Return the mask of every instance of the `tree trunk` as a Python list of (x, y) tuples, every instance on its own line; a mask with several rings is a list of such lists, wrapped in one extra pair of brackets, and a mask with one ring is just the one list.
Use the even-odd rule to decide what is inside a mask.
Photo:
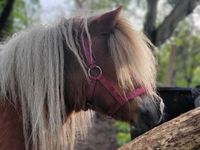
[(2, 32), (6, 26), (6, 24), (10, 15), (12, 11), (15, 0), (7, 0), (7, 1), (3, 9), (1, 14), (0, 15), (0, 41), (2, 37), (3, 37)]
[(165, 77), (164, 86), (172, 86), (172, 83), (174, 75), (174, 69), (176, 58), (176, 47), (177, 46), (173, 45), (171, 47), (169, 59), (168, 64), (166, 69), (166, 73)]
[(190, 111), (174, 119), (159, 126), (154, 128), (148, 132), (140, 136), (131, 142), (127, 144), (120, 148), (118, 149), (121, 150), (143, 150), (141, 149), (150, 150), (172, 150), (170, 149), (177, 150), (195, 150), (199, 148), (200, 148), (200, 108), (196, 108), (196, 109)]
[(153, 37), (155, 37), (156, 24), (157, 10), (157, 8), (158, 0), (147, 0), (148, 6), (147, 4), (148, 8), (147, 13), (145, 18), (144, 27), (144, 31), (147, 36), (151, 41), (153, 43), (155, 43), (155, 38), (153, 40)]

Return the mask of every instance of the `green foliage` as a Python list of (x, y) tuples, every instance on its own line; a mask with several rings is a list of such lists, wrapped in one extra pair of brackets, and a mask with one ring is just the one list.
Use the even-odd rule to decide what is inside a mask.
[(5, 6), (5, 2), (7, 1), (0, 0), (0, 6), (1, 10), (0, 8), (0, 13), (2, 13), (2, 9), (3, 10), (2, 8)]
[(116, 136), (117, 140), (117, 146), (120, 147), (125, 144), (129, 142), (130, 140), (131, 142), (131, 139), (130, 134), (121, 132), (119, 132), (119, 134), (118, 132)]
[(24, 28), (28, 25), (29, 19), (28, 19), (26, 10), (25, 6), (25, 2), (22, 0), (16, 0), (15, 3), (14, 8), (12, 14), (12, 16), (11, 16), (14, 22), (13, 25), (13, 31), (15, 32)]
[(113, 125), (114, 127), (115, 129), (116, 127), (116, 132), (117, 144), (119, 147), (128, 142), (131, 140), (130, 131), (130, 127), (128, 123), (117, 121), (115, 121)]
[(158, 80), (157, 78), (158, 82), (158, 85), (161, 86), (165, 78), (165, 74), (168, 61), (169, 57), (170, 52), (169, 54), (170, 45), (166, 45), (162, 46), (159, 50), (158, 61), (159, 66), (158, 67)]
[[(31, 18), (29, 18), (28, 13), (30, 11), (30, 7), (29, 9), (26, 8), (27, 4), (32, 5), (31, 7), (37, 6), (39, 5), (39, 1), (37, 0), (32, 0), (28, 1), (24, 0), (15, 0), (13, 8), (11, 14), (8, 19), (8, 22), (6, 23), (6, 27), (2, 33), (4, 38), (5, 37), (10, 36), (12, 34), (20, 30), (25, 28), (26, 27), (31, 23)], [(5, 2), (7, 1), (0, 1), (0, 10), (4, 10), (3, 9), (4, 5), (5, 7)], [(0, 12), (1, 14), (2, 12), (0, 11)]]
[(179, 26), (173, 37), (165, 44), (159, 49), (161, 49), (159, 57), (159, 62), (158, 79), (159, 83), (163, 83), (165, 78), (167, 63), (168, 65), (170, 49), (174, 46), (175, 46), (176, 50), (176, 56), (174, 72), (174, 76), (172, 80), (173, 82), (172, 81), (173, 86), (195, 86), (200, 84), (200, 70), (199, 72), (200, 64), (200, 36), (191, 32), (187, 23), (183, 21)]
[(198, 66), (198, 67), (194, 69), (193, 74), (194, 77), (193, 78), (192, 83), (195, 83), (196, 85), (200, 83), (200, 66)]
[[(18, 29), (18, 28), (22, 26), (21, 19), (25, 20), (27, 20), (27, 18), (25, 19), (25, 15), (24, 12), (22, 12), (24, 9), (23, 1), (21, 0), (15, 0), (11, 14), (9, 17), (7, 22), (6, 23), (6, 28), (2, 31), (3, 37), (7, 37), (8, 36)], [(5, 8), (6, 1), (0, 1), (0, 10), (3, 10), (4, 6)], [(2, 13), (1, 11), (0, 13)]]

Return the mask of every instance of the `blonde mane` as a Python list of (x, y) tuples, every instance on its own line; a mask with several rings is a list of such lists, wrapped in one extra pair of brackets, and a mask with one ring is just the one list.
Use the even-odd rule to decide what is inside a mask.
[(110, 37), (108, 40), (108, 45), (111, 52), (111, 55), (114, 63), (119, 85), (124, 91), (128, 90), (132, 90), (139, 87), (143, 87), (147, 90), (147, 95), (153, 99), (148, 101), (140, 97), (136, 97), (135, 100), (138, 104), (138, 105), (142, 104), (147, 106), (150, 101), (153, 106), (157, 103), (160, 103), (160, 111), (162, 115), (164, 111), (164, 104), (161, 98), (157, 95), (156, 88), (156, 62), (152, 52), (149, 46), (153, 46), (152, 44), (145, 35), (134, 30), (127, 20), (123, 17), (119, 16), (116, 22), (116, 26), (112, 33), (111, 32)]
[[(108, 44), (111, 51), (111, 55), (114, 62), (117, 73), (119, 84), (122, 88), (123, 89), (133, 89), (139, 86), (144, 86), (149, 93), (149, 94), (153, 92), (155, 94), (153, 91), (155, 89), (156, 73), (155, 65), (156, 63), (153, 55), (152, 52), (148, 46), (148, 41), (146, 37), (142, 34), (139, 33), (135, 31), (125, 18), (119, 17), (116, 24), (116, 27), (112, 33), (111, 33)], [(154, 88), (149, 88), (150, 86)]]
[[(64, 51), (70, 51), (75, 55), (87, 78), (87, 75), (84, 62), (80, 53), (80, 46), (76, 36), (74, 38), (73, 31), (77, 31), (75, 24), (77, 25), (77, 19), (70, 19), (68, 20), (64, 20), (60, 23), (54, 26), (49, 27), (45, 26), (39, 26), (22, 32), (18, 34), (3, 45), (1, 45), (0, 56), (0, 97), (6, 97), (14, 103), (20, 105), (22, 112), (24, 136), (25, 137), (26, 149), (29, 149), (29, 141), (31, 141), (34, 150), (38, 150), (73, 149), (76, 135), (86, 135), (88, 126), (91, 122), (91, 112), (86, 112), (72, 113), (71, 115), (66, 117), (66, 109), (63, 94), (64, 81), (63, 77), (64, 71)], [(119, 84), (123, 89), (132, 89), (138, 86), (151, 85), (154, 89), (155, 85), (155, 75), (156, 75), (154, 58), (145, 41), (139, 34), (134, 31), (128, 23), (121, 16), (117, 21), (116, 27), (110, 36), (108, 44), (111, 51), (112, 58), (114, 62), (117, 73)], [(90, 35), (88, 29), (87, 19), (79, 19), (79, 28), (85, 30), (89, 39), (90, 39)], [(68, 47), (64, 49), (64, 41)], [(64, 125), (63, 118), (67, 118)], [(151, 89), (147, 88), (147, 90), (151, 93)], [(92, 44), (90, 40), (90, 46)]]
[[(17, 34), (1, 47), (0, 54), (0, 97), (6, 97), (17, 105), (18, 103), (21, 107), (23, 122), (23, 126), (26, 148), (27, 150), (29, 147), (29, 141), (31, 141), (34, 150), (42, 150), (69, 149), (73, 149), (73, 146), (76, 134), (80, 134), (82, 135), (87, 133), (87, 128), (90, 124), (91, 113), (87, 112), (72, 113), (74, 114), (67, 116), (66, 122), (63, 126), (63, 118), (65, 118), (66, 112), (65, 104), (63, 94), (64, 78), (63, 80), (64, 68), (64, 51), (68, 50), (74, 53), (77, 59), (83, 68), (83, 64), (78, 52), (78, 47), (76, 47), (75, 40), (72, 34), (73, 26), (73, 20), (65, 20), (59, 24), (51, 27), (43, 26), (41, 25)], [(63, 40), (67, 43), (68, 48), (64, 49)]]

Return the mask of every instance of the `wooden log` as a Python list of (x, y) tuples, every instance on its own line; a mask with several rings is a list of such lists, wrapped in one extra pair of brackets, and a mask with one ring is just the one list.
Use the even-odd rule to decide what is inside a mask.
[(121, 150), (197, 150), (200, 146), (200, 107), (197, 108), (192, 110), (188, 112), (183, 114), (176, 118), (161, 125), (156, 127), (135, 139), (129, 143), (118, 149)]

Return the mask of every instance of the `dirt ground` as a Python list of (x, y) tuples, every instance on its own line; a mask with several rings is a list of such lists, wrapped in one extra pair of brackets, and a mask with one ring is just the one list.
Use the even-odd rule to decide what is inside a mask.
[(111, 127), (111, 120), (104, 117), (96, 114), (94, 118), (94, 124), (92, 130), (91, 128), (88, 136), (85, 140), (79, 141), (77, 143), (75, 147), (75, 150), (116, 150), (117, 148), (115, 133), (115, 129)]

